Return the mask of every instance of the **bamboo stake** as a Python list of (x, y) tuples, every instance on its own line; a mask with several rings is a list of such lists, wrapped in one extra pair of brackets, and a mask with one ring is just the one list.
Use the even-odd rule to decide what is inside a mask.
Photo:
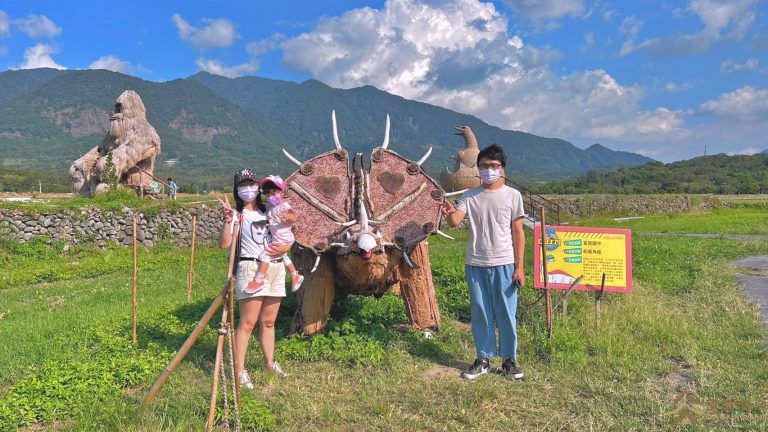
[(188, 276), (187, 283), (187, 303), (191, 303), (192, 295), (192, 287), (194, 279), (194, 257), (195, 253), (196, 233), (196, 215), (193, 215), (192, 222), (192, 238), (190, 259)]
[(176, 355), (169, 363), (149, 391), (140, 405), (142, 411), (162, 387), (168, 378), (192, 347), (214, 314), (221, 305), (228, 290), (228, 285), (225, 285), (220, 292), (214, 299), (212, 303), (206, 311), (200, 321), (188, 337)]
[(596, 300), (595, 309), (595, 319), (596, 327), (600, 328), (601, 310), (601, 301), (603, 296), (605, 283), (605, 272), (602, 275), (600, 291), (595, 293)]
[(134, 213), (132, 222), (133, 244), (133, 275), (132, 298), (132, 345), (137, 346), (137, 219)]
[(541, 259), (543, 274), (543, 281), (545, 292), (546, 321), (547, 337), (551, 340), (553, 335), (552, 326), (552, 313), (551, 294), (548, 287), (547, 274), (546, 247), (545, 222), (545, 208), (541, 206), (540, 215), (541, 223), (540, 227), (541, 247)]
[[(226, 307), (229, 309), (228, 314), (231, 332), (235, 332), (236, 330), (234, 323), (234, 296), (235, 298), (234, 288), (236, 279), (235, 275), (231, 275), (229, 283), (229, 301)], [(240, 389), (238, 376), (240, 372), (235, 364), (234, 370), (235, 376), (234, 375), (235, 387), (233, 390), (234, 393), (235, 403), (239, 409), (240, 406)], [(237, 351), (236, 337), (231, 337), (232, 352), (234, 356)]]
[(237, 241), (235, 241), (239, 235), (239, 226), (237, 224), (229, 250), (228, 281), (219, 293), (214, 299), (212, 303), (206, 311), (200, 321), (188, 337), (176, 355), (169, 363), (146, 395), (140, 406), (140, 410), (143, 410), (161, 388), (170, 375), (183, 359), (194, 344), (216, 311), (222, 304), (230, 289)]
[[(206, 431), (210, 432), (213, 430), (215, 418), (215, 411), (217, 402), (219, 377), (221, 370), (221, 365), (223, 357), (223, 348), (226, 336), (226, 334), (221, 331), (227, 321), (228, 308), (224, 307), (222, 312), (219, 335), (218, 335), (213, 378), (208, 419), (206, 423)], [(227, 382), (222, 384), (226, 386)]]

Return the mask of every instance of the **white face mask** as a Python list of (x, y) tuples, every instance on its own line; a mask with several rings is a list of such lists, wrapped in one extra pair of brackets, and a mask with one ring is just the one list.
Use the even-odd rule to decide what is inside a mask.
[(252, 185), (250, 186), (241, 186), (237, 188), (238, 196), (245, 202), (254, 202), (258, 193), (258, 186)]
[(501, 169), (495, 169), (497, 170), (489, 168), (485, 169), (479, 169), (479, 175), (483, 183), (489, 185), (495, 183), (501, 176)]

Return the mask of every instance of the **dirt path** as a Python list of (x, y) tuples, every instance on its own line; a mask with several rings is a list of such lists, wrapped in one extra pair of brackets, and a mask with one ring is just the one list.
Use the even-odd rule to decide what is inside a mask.
[(734, 262), (735, 265), (744, 268), (745, 272), (737, 277), (745, 292), (750, 299), (759, 305), (763, 322), (763, 327), (768, 331), (768, 256), (754, 256), (743, 259)]

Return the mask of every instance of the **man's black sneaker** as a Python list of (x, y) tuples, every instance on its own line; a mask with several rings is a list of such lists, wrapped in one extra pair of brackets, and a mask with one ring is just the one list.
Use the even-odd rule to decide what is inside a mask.
[(519, 369), (514, 361), (510, 357), (502, 362), (501, 371), (502, 375), (511, 378), (518, 380), (523, 378), (524, 375), (521, 369)]
[(473, 380), (483, 374), (487, 374), (490, 370), (489, 359), (484, 358), (482, 359), (476, 359), (472, 366), (462, 372), (462, 377), (469, 380)]

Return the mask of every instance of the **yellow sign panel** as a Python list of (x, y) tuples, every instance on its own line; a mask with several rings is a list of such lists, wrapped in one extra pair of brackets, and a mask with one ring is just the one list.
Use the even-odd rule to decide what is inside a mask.
[[(605, 274), (604, 291), (628, 293), (632, 291), (632, 262), (631, 231), (622, 229), (553, 226), (545, 226), (546, 272), (546, 288), (568, 289), (579, 277), (583, 277), (574, 288), (578, 290), (599, 290)], [(541, 229), (539, 225), (535, 230), (534, 267), (539, 270), (534, 273), (534, 287), (544, 288), (543, 268), (541, 258)]]

